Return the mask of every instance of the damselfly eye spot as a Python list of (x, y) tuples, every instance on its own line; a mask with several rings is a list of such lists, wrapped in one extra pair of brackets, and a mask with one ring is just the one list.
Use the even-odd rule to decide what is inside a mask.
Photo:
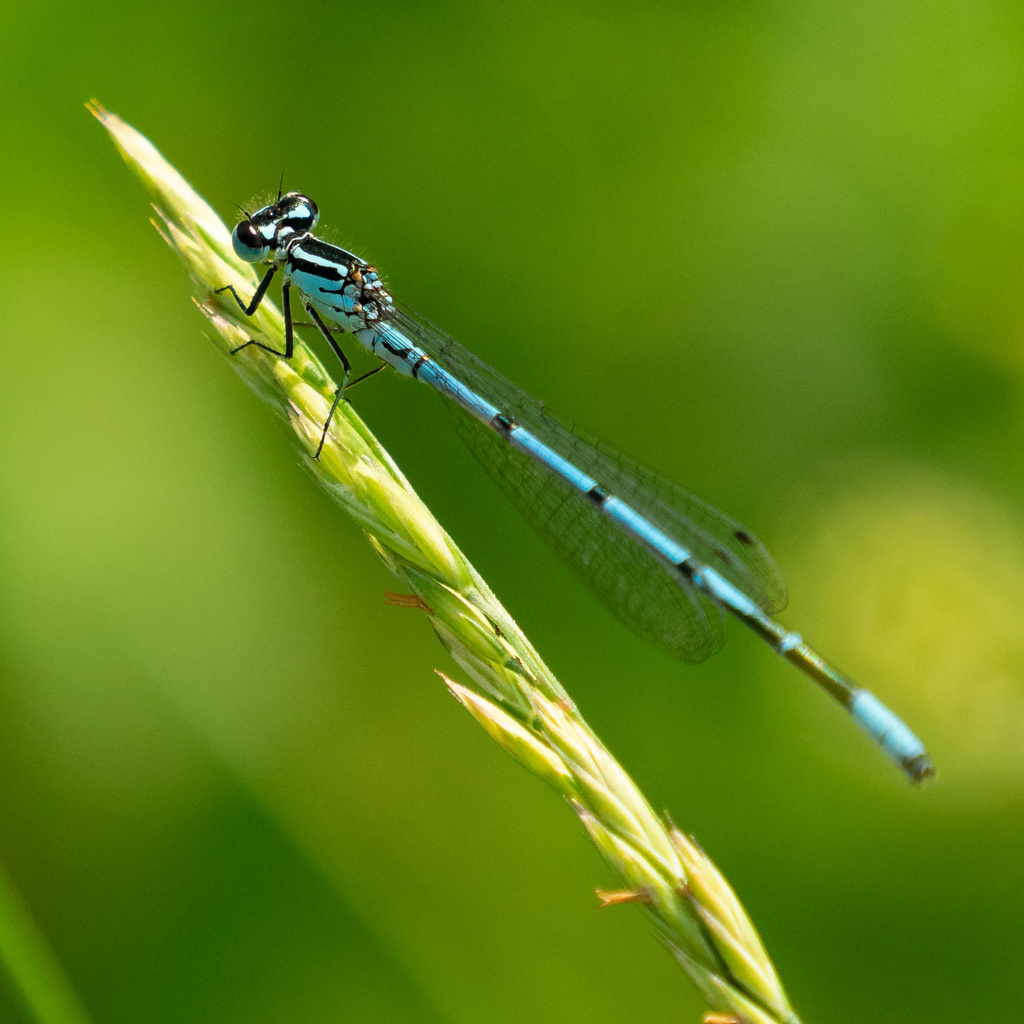
[(281, 198), (276, 205), (277, 212), (280, 219), (286, 222), (297, 231), (311, 231), (317, 224), (319, 217), (319, 212), (317, 206), (312, 200), (298, 192), (290, 192)]

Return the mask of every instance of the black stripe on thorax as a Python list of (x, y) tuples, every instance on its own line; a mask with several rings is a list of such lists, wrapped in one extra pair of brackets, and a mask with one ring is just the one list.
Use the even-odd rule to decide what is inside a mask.
[[(347, 279), (353, 267), (366, 265), (357, 256), (339, 247), (323, 241), (307, 233), (292, 241), (288, 249), (288, 262), (291, 268), (328, 281), (343, 281)], [(337, 264), (337, 266), (326, 265), (303, 258), (304, 255), (325, 261), (326, 264)], [(344, 268), (343, 273), (338, 267)]]
[(304, 259), (294, 252), (289, 254), (288, 261), (291, 270), (301, 272), (320, 279), (335, 282), (343, 281), (348, 277), (347, 268), (344, 274), (334, 266), (315, 263)]
[(301, 238), (295, 248), (300, 248), (309, 254), (322, 259), (343, 264), (350, 268), (357, 265), (366, 267), (366, 265), (358, 256), (340, 247), (324, 241), (312, 235), (307, 234)]

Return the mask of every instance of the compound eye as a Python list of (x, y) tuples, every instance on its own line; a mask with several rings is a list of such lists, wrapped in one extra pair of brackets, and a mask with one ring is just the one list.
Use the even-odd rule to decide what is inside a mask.
[(232, 245), (235, 252), (243, 261), (254, 263), (265, 257), (269, 248), (266, 240), (253, 225), (250, 221), (243, 221), (235, 227), (232, 233)]

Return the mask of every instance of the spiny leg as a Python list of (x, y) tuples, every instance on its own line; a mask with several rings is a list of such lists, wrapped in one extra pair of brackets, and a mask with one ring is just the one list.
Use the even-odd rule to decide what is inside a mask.
[(333, 349), (341, 362), (344, 370), (343, 380), (337, 390), (330, 410), (324, 425), (320, 441), (314, 456), (318, 460), (324, 444), (329, 427), (336, 409), (343, 396), (345, 390), (348, 385), (348, 379), (351, 373), (351, 364), (333, 336), (331, 331), (317, 312), (312, 306), (307, 306), (307, 311), (311, 316), (316, 325)]
[(349, 381), (345, 388), (346, 393), (359, 383), (377, 374), (387, 367), (387, 362), (382, 360), (380, 364), (376, 367), (358, 377), (353, 380)]
[(233, 285), (228, 285), (215, 290), (214, 294), (220, 294), (226, 291), (230, 291), (239, 306), (244, 312), (246, 316), (252, 316), (262, 301), (272, 279), (278, 269), (276, 265), (272, 265), (259, 284), (251, 302), (247, 305), (239, 296)]
[(231, 351), (232, 356), (251, 344), (267, 352), (291, 360), (294, 350), (294, 336), (290, 303), (290, 284), (286, 281), (282, 287), (282, 303), (285, 331), (285, 350), (282, 352), (257, 340), (251, 338), (246, 342)]
[[(294, 350), (294, 344), (289, 297), (290, 287), (287, 281), (282, 285), (282, 296), (286, 344), (283, 352), (252, 338), (229, 352), (233, 355), (251, 345), (255, 346), (269, 353), (290, 360)], [(252, 316), (261, 303), (278, 268), (273, 265), (261, 281), (250, 303), (246, 306), (232, 284), (216, 290), (215, 295), (229, 290), (246, 316)]]

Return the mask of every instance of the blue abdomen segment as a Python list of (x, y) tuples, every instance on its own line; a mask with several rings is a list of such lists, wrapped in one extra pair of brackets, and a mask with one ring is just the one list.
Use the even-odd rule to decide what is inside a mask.
[[(868, 690), (860, 689), (854, 695), (850, 703), (850, 711), (853, 717), (869, 736), (878, 743), (890, 758), (913, 778), (923, 777), (925, 767), (930, 768), (930, 763), (924, 745), (901, 719), (892, 712)], [(932, 769), (925, 774), (934, 774)]]
[(523, 428), (513, 427), (509, 436), (510, 443), (536, 458), (582, 493), (586, 494), (597, 487), (597, 482)]
[(735, 614), (748, 619), (762, 618), (768, 621), (759, 608), (751, 599), (712, 568), (704, 567), (701, 571), (704, 585), (708, 592), (719, 602)]

